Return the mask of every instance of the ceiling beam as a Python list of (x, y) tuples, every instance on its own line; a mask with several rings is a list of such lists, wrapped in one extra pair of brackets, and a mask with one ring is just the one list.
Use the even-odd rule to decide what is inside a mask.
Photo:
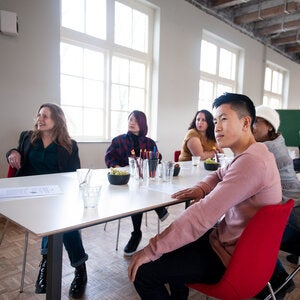
[(228, 0), (212, 0), (211, 3), (212, 8), (217, 9), (225, 8), (240, 4), (245, 3), (246, 3), (250, 0), (234, 0), (236, 1)]
[(291, 53), (300, 53), (300, 45), (296, 46), (294, 46), (288, 47), (286, 48), (286, 52)]
[(288, 22), (287, 22), (283, 24), (278, 24), (267, 27), (265, 27), (261, 29), (257, 29), (256, 32), (257, 34), (262, 35), (269, 35), (277, 33), (285, 32), (293, 30), (297, 30), (300, 26), (300, 20), (296, 20)]
[(297, 35), (290, 35), (292, 36), (282, 37), (271, 39), (271, 43), (274, 45), (282, 45), (287, 44), (296, 43), (298, 42), (297, 37)]
[(284, 4), (264, 9), (263, 8), (260, 12), (259, 10), (246, 14), (239, 16), (234, 18), (234, 22), (238, 24), (244, 24), (263, 20), (268, 19), (279, 16), (283, 16), (285, 14), (293, 13), (297, 11), (299, 6), (300, 5), (296, 2), (290, 2), (285, 6)]

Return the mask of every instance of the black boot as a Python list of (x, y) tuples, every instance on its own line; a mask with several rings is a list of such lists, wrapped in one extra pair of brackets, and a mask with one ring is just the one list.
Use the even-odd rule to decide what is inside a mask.
[(85, 290), (86, 285), (87, 281), (86, 264), (84, 263), (79, 266), (75, 268), (75, 275), (70, 287), (69, 292), (69, 296), (73, 298), (81, 298)]
[(42, 261), (40, 263), (40, 268), (38, 276), (36, 281), (35, 288), (35, 293), (39, 294), (43, 294), (46, 293), (47, 281), (47, 255), (43, 255)]

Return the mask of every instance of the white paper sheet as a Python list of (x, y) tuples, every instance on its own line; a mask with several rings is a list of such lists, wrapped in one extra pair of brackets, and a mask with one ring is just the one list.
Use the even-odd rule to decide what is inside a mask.
[(18, 198), (23, 197), (29, 197), (40, 196), (51, 195), (60, 194), (63, 192), (62, 191), (58, 185), (46, 185), (44, 186), (36, 186), (22, 187), (4, 188), (0, 188), (0, 199)]

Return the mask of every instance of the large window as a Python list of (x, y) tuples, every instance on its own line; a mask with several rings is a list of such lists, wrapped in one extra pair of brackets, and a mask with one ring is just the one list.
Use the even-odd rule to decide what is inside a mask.
[(283, 108), (284, 104), (284, 93), (286, 84), (285, 83), (287, 79), (287, 72), (283, 69), (270, 63), (267, 63), (265, 70), (264, 89), (263, 104), (271, 107), (275, 109), (278, 109)]
[(72, 136), (81, 141), (88, 140), (107, 140), (125, 131), (127, 127), (127, 118), (130, 111), (137, 109), (149, 113), (150, 101), (151, 82), (153, 33), (154, 13), (153, 9), (145, 4), (135, 0), (61, 0), (61, 104), (66, 114), (69, 129)]
[(211, 111), (212, 107), (212, 101), (217, 97), (225, 92), (236, 92), (237, 88), (238, 68), (240, 50), (232, 45), (217, 37), (205, 32), (201, 42), (200, 65), (199, 95), (198, 109), (206, 109)]

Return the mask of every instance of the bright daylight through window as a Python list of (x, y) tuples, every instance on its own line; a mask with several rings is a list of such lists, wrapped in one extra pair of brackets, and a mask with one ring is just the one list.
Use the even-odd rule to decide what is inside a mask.
[(214, 36), (214, 37), (209, 34), (204, 33), (201, 43), (200, 64), (199, 96), (198, 107), (200, 109), (206, 109), (210, 111), (212, 110), (212, 103), (214, 99), (225, 92), (236, 92), (237, 88), (237, 74), (239, 58), (239, 49), (227, 44), (226, 42)]
[(281, 68), (278, 67), (271, 64), (272, 63), (267, 63), (267, 65), (265, 71), (264, 94), (263, 100), (263, 104), (271, 107), (275, 109), (278, 109), (283, 108), (284, 88), (284, 83), (287, 76), (287, 72)]
[(135, 0), (110, 1), (106, 0), (61, 0), (61, 8), (61, 104), (66, 114), (69, 130), (72, 136), (80, 141), (89, 140), (87, 141), (106, 140), (123, 132), (127, 125), (127, 119), (129, 112), (135, 109), (147, 112), (150, 106), (150, 73), (152, 66), (153, 9)]

